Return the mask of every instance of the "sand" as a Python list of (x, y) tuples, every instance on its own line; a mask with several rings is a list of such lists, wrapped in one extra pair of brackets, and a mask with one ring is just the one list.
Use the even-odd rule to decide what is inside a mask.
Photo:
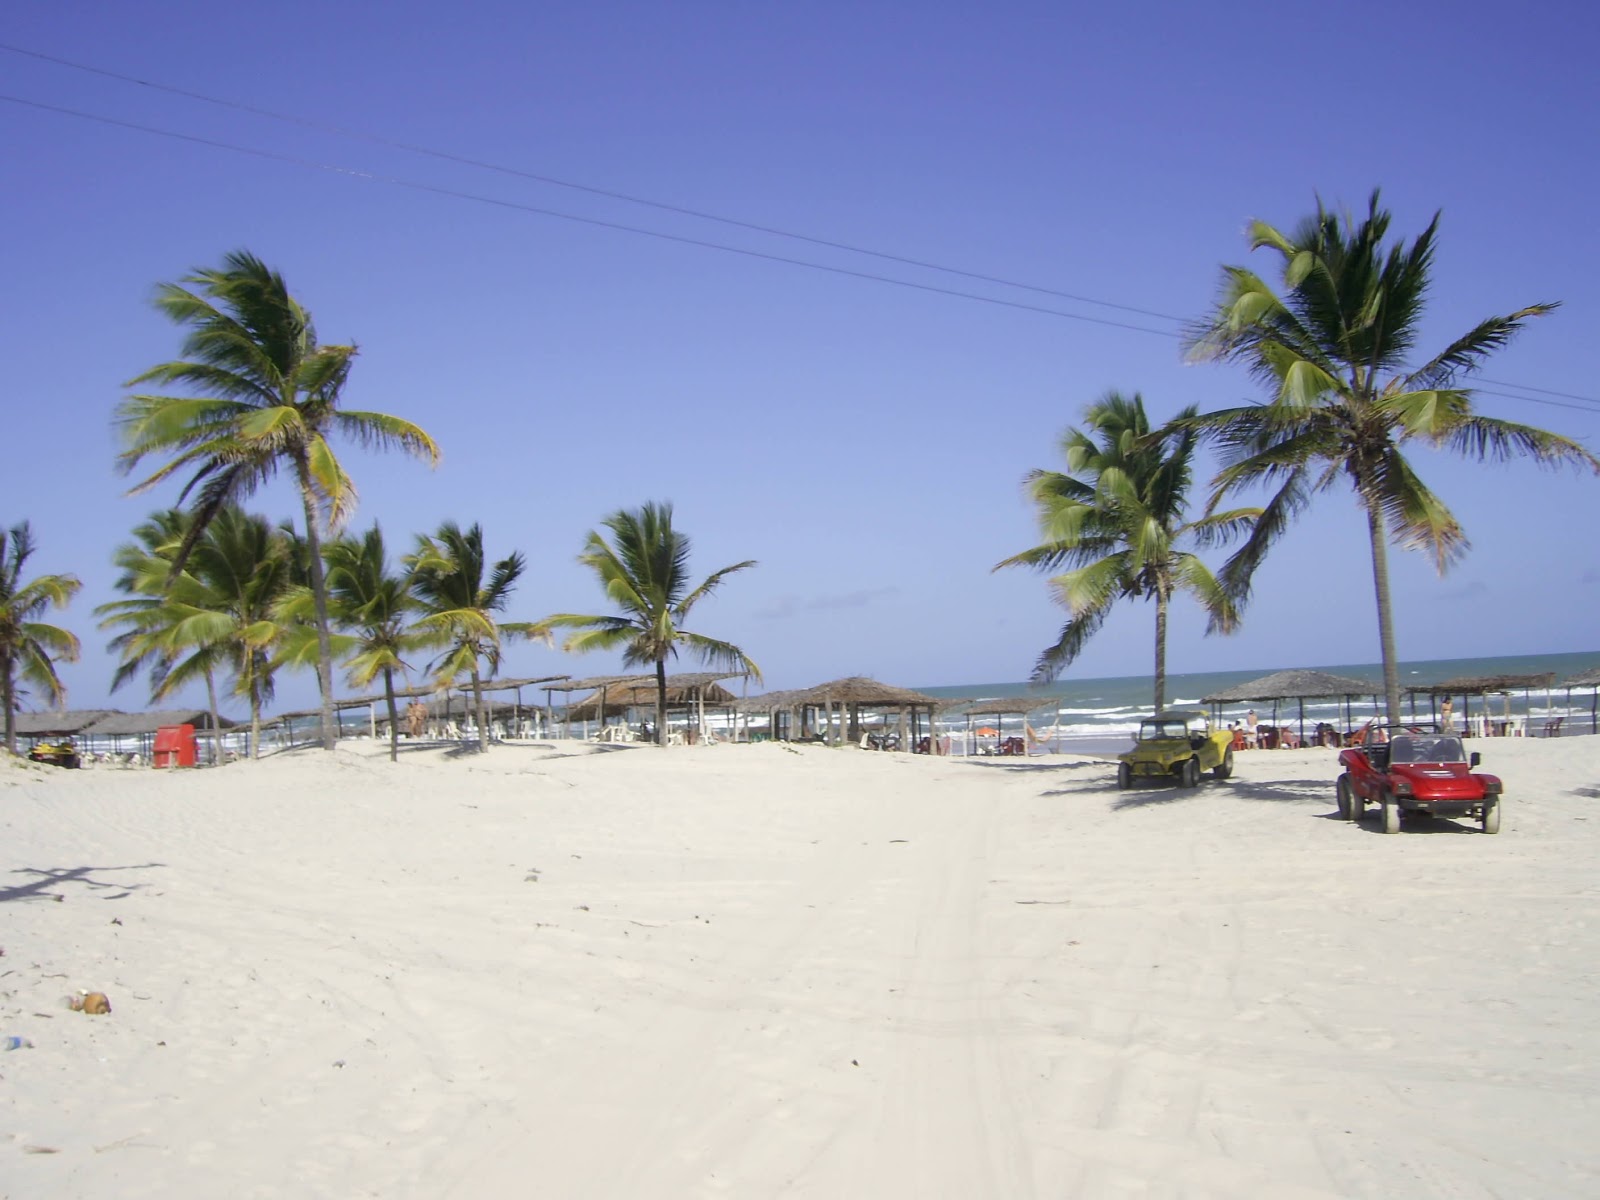
[[(1070, 756), (964, 760), (773, 745), (676, 748), (504, 746), (483, 757), (418, 751), (391, 765), (367, 742), (201, 772), (0, 767), (0, 1034), (31, 1037), (34, 1047), (0, 1054), (0, 1196), (7, 1197), (1078, 1197), (1571, 1197), (1600, 1195), (1600, 1038), (1595, 970), (1600, 958), (1600, 737), (1477, 743), (1508, 785), (1503, 833), (1438, 820), (1392, 837), (1333, 819), (1333, 751), (1243, 753), (1231, 782), (1118, 793), (1109, 763)], [(110, 1015), (71, 1013), (63, 999), (83, 988), (107, 993)]]

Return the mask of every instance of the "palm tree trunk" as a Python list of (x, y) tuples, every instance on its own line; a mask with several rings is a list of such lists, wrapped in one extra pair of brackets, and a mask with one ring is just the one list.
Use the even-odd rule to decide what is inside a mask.
[(666, 746), (666, 726), (667, 692), (665, 665), (665, 657), (656, 659), (657, 702), (657, 718), (656, 739), (657, 745)]
[(1164, 701), (1166, 677), (1166, 650), (1169, 598), (1165, 591), (1158, 591), (1156, 597), (1156, 626), (1154, 676), (1154, 706), (1156, 714), (1162, 712), (1165, 706)]
[(261, 706), (259, 697), (253, 688), (250, 695), (251, 715), (251, 720), (249, 744), (249, 757), (253, 760), (259, 759), (260, 737), (260, 714)]
[(398, 715), (392, 679), (392, 668), (384, 667), (385, 691), (391, 733), (391, 762), (398, 762)]
[(208, 666), (205, 673), (212, 727), (212, 737), (213, 765), (220, 765), (222, 761), (221, 733), (220, 718), (213, 670)]
[(332, 656), (326, 584), (321, 553), (320, 538), (317, 528), (317, 504), (306, 463), (296, 462), (305, 514), (307, 547), (318, 642), (317, 674), (321, 703), (321, 728), (323, 749), (331, 751), (335, 748), (337, 733), (333, 704)]
[(486, 752), (488, 748), (488, 733), (485, 715), (480, 676), (475, 661), (471, 674), (471, 680), (474, 698), (474, 711), (478, 727), (479, 751)]
[(4, 724), (5, 748), (12, 754), (16, 753), (15, 709), (13, 668), (10, 655), (0, 656), (0, 704), (4, 710)]
[(1377, 605), (1387, 717), (1388, 724), (1398, 724), (1401, 719), (1397, 654), (1396, 655), (1387, 555), (1387, 540), (1380, 509), (1372, 499), (1363, 497), (1367, 513), (1373, 565), (1373, 574)]

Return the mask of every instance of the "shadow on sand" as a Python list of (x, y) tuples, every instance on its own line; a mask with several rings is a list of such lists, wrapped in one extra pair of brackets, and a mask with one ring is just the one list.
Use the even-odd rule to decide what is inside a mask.
[(106, 881), (94, 878), (93, 874), (124, 871), (164, 868), (165, 864), (154, 862), (132, 866), (57, 868), (53, 869), (17, 868), (11, 874), (34, 877), (27, 882), (7, 887), (0, 887), (0, 903), (38, 899), (65, 900), (65, 893), (49, 890), (55, 887), (78, 885), (101, 893), (97, 898), (109, 900), (124, 898), (145, 885), (137, 883), (129, 884), (118, 881)]

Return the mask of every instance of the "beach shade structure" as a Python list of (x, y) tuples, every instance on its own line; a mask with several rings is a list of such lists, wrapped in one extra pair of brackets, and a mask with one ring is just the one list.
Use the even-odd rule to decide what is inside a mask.
[[(1005, 732), (1005, 717), (1017, 717), (1021, 723), (1025, 750), (1051, 742), (1059, 744), (1059, 713), (1062, 697), (1019, 696), (947, 702), (940, 713), (944, 718), (966, 717), (966, 753), (974, 753), (976, 736), (997, 736)], [(1052, 716), (1052, 725), (1043, 732), (1035, 731), (1028, 719), (1029, 715), (1038, 710), (1048, 710)], [(992, 717), (995, 727), (973, 729), (973, 721)]]
[(88, 710), (67, 710), (17, 713), (15, 719), (15, 728), (18, 736), (35, 739), (44, 738), (75, 737), (84, 734), (93, 726), (108, 717), (126, 715), (117, 710), (92, 709)]
[[(886, 720), (890, 713), (898, 713), (901, 745), (920, 750), (920, 739), (926, 736), (928, 751), (941, 752), (933, 717), (942, 702), (935, 697), (861, 676), (833, 680), (801, 691), (792, 697), (790, 709), (799, 715), (799, 740), (807, 740), (811, 715), (817, 715), (821, 726), (820, 740), (837, 745), (846, 740), (862, 740), (861, 720), (863, 713), (877, 713)], [(926, 714), (928, 732), (923, 735), (921, 719)]]
[[(1530, 674), (1509, 674), (1457, 678), (1434, 684), (1414, 686), (1406, 689), (1411, 699), (1412, 716), (1416, 717), (1416, 696), (1428, 695), (1430, 718), (1436, 720), (1435, 709), (1440, 696), (1462, 696), (1461, 722), (1467, 734), (1500, 735), (1516, 732), (1520, 718), (1513, 718), (1511, 710), (1511, 694), (1518, 691), (1524, 692), (1524, 712), (1528, 710), (1533, 689), (1544, 689), (1549, 707), (1549, 693), (1555, 679), (1554, 672)], [(1503, 713), (1498, 720), (1493, 716), (1489, 699), (1493, 694), (1504, 697)], [(1480, 712), (1475, 719), (1472, 714), (1471, 699), (1474, 695), (1481, 698)]]
[(1202, 703), (1212, 707), (1214, 723), (1221, 724), (1220, 708), (1228, 703), (1272, 704), (1271, 725), (1277, 729), (1280, 701), (1295, 700), (1298, 705), (1298, 734), (1301, 745), (1306, 743), (1304, 703), (1306, 699), (1338, 699), (1344, 701), (1346, 729), (1354, 725), (1350, 702), (1356, 699), (1371, 697), (1375, 699), (1382, 694), (1381, 686), (1373, 682), (1311, 669), (1290, 669), (1276, 672), (1214, 693), (1202, 698)]
[[(621, 716), (625, 721), (633, 709), (654, 709), (657, 697), (657, 680), (655, 674), (588, 677), (575, 680), (563, 676), (560, 681), (543, 683), (547, 696), (547, 708), (553, 725), (553, 694), (559, 692), (569, 698), (565, 706), (565, 724), (570, 738), (573, 723), (596, 721), (602, 725), (612, 716)], [(668, 724), (674, 711), (687, 713), (690, 737), (697, 738), (706, 731), (706, 705), (727, 710), (731, 719), (736, 697), (720, 684), (725, 680), (748, 677), (742, 672), (670, 673), (666, 678)], [(578, 700), (569, 699), (577, 693), (589, 693)]]
[[(1600, 665), (1580, 673), (1560, 685), (1567, 690), (1567, 708), (1571, 706), (1571, 691), (1575, 688), (1587, 688), (1591, 690), (1591, 733), (1600, 733)], [(1560, 734), (1560, 722), (1557, 718), (1554, 725), (1547, 724), (1546, 735)]]
[(114, 753), (123, 753), (123, 742), (127, 737), (134, 740), (137, 752), (147, 758), (152, 758), (158, 731), (164, 728), (190, 726), (197, 731), (204, 731), (211, 743), (209, 761), (214, 764), (221, 760), (221, 751), (218, 735), (236, 727), (238, 722), (219, 716), (220, 729), (213, 731), (211, 714), (204, 710), (158, 710), (138, 713), (116, 712), (107, 714), (85, 731), (85, 735), (98, 740), (110, 738)]

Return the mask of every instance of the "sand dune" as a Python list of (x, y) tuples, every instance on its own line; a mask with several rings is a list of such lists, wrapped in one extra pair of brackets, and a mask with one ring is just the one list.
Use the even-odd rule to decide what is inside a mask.
[[(0, 1056), (0, 1196), (191, 1197), (1100, 1197), (1593, 1196), (1600, 1188), (1600, 1038), (1593, 1015), (1600, 738), (1484, 743), (1486, 764), (1508, 780), (1505, 831), (1497, 838), (1442, 820), (1390, 837), (1334, 820), (1332, 752), (1245, 753), (1229, 783), (1118, 793), (1108, 764), (1069, 756), (965, 761), (775, 745), (680, 748), (502, 747), (485, 757), (415, 752), (393, 765), (361, 743), (208, 772), (0, 768), (0, 1031), (35, 1043)], [(98, 1018), (68, 1011), (62, 998), (82, 987), (107, 992), (114, 1012)]]

